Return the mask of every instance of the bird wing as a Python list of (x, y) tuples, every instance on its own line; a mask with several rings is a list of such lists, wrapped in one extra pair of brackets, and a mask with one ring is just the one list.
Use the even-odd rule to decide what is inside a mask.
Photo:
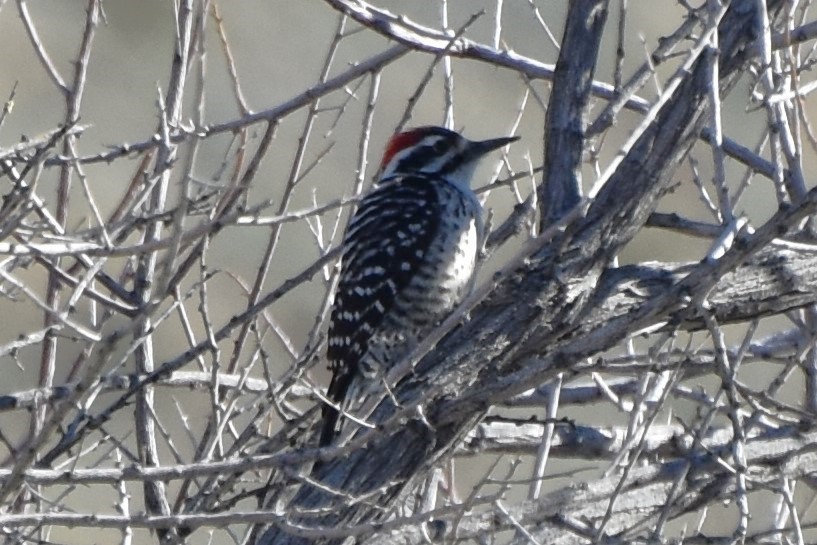
[[(340, 277), (331, 314), (328, 343), (328, 357), (333, 374), (327, 394), (330, 400), (341, 405), (354, 377), (362, 372), (361, 361), (366, 355), (371, 338), (379, 332), (394, 306), (397, 295), (407, 286), (421, 265), (423, 259), (439, 228), (438, 196), (433, 181), (422, 177), (411, 176), (394, 178), (382, 183), (363, 200), (350, 222), (345, 238)], [(332, 407), (324, 405), (324, 430), (330, 439), (337, 427), (338, 412)]]

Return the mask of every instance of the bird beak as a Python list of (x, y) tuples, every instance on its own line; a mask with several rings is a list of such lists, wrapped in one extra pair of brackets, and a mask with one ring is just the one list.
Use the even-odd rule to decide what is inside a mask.
[(506, 145), (518, 140), (519, 136), (511, 136), (475, 142), (472, 143), (472, 148), (474, 156), (481, 156)]

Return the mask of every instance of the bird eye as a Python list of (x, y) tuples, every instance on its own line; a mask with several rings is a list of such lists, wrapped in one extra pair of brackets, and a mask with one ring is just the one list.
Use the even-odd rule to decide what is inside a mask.
[(437, 140), (433, 145), (432, 148), (435, 152), (440, 153), (445, 151), (447, 147), (445, 141), (441, 140)]

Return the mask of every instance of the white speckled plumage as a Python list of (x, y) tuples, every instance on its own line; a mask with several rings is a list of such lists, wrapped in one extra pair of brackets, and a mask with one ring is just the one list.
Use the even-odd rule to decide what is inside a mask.
[(481, 207), (469, 184), (478, 160), (488, 152), (516, 139), (504, 138), (474, 143), (454, 132), (438, 127), (423, 127), (395, 135), (389, 142), (375, 187), (361, 202), (345, 234), (340, 278), (330, 319), (328, 355), (333, 375), (326, 397), (336, 405), (324, 405), (321, 444), (326, 445), (337, 436), (343, 424), (336, 406), (344, 412), (354, 414), (369, 383), (380, 378), (456, 307), (471, 288), (483, 234)]

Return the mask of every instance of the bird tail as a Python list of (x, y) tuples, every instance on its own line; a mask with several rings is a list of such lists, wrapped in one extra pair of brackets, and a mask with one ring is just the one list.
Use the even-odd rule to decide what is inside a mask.
[(347, 408), (351, 397), (355, 373), (351, 372), (340, 373), (336, 371), (331, 380), (326, 396), (334, 404), (326, 403), (323, 404), (322, 413), (322, 422), (319, 443), (320, 448), (330, 445), (339, 434), (341, 430), (342, 424), (341, 412)]
[(325, 402), (322, 411), (322, 421), (319, 442), (319, 447), (324, 447), (330, 445), (335, 437), (340, 432), (339, 412), (335, 407)]

